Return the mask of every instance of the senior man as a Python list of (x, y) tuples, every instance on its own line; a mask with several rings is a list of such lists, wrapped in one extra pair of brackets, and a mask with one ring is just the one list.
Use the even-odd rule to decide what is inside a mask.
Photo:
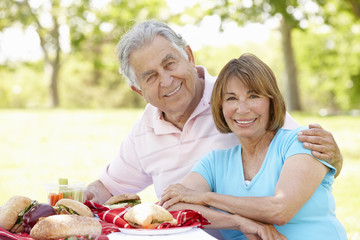
[[(159, 198), (166, 187), (170, 184), (179, 182), (203, 156), (211, 150), (229, 148), (239, 143), (234, 134), (223, 134), (218, 132), (213, 121), (210, 106), (210, 98), (214, 82), (216, 78), (209, 75), (205, 67), (196, 65), (191, 48), (181, 36), (173, 31), (169, 26), (163, 23), (154, 21), (146, 21), (134, 25), (130, 31), (124, 34), (118, 45), (118, 54), (121, 65), (121, 71), (126, 77), (132, 90), (142, 96), (148, 104), (145, 109), (143, 114), (136, 122), (128, 135), (121, 145), (119, 153), (113, 161), (107, 166), (98, 179), (89, 185), (85, 194), (87, 200), (103, 203), (113, 195), (125, 193), (137, 193), (154, 183), (156, 194)], [(331, 133), (324, 130), (318, 125), (313, 124), (299, 136), (299, 141), (304, 142), (304, 146), (313, 151), (314, 156), (329, 162), (340, 172), (342, 164), (342, 158), (338, 147)], [(289, 129), (297, 128), (298, 124), (287, 113), (284, 128)]]

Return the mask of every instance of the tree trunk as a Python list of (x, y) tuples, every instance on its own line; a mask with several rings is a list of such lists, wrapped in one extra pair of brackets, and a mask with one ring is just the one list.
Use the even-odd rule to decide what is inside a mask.
[(297, 72), (296, 65), (292, 43), (291, 34), (292, 28), (288, 23), (287, 25), (286, 19), (283, 18), (281, 21), (280, 31), (282, 36), (282, 44), (285, 66), (285, 98), (287, 106), (287, 111), (300, 111), (301, 109), (298, 87), (297, 78)]
[(60, 41), (59, 26), (56, 17), (53, 17), (54, 23), (54, 28), (52, 32), (53, 37), (55, 40), (56, 45), (55, 43), (56, 53), (55, 58), (52, 62), (51, 67), (52, 67), (51, 76), (50, 89), (52, 100), (52, 107), (57, 108), (55, 107), (59, 107), (60, 103), (59, 99), (58, 80), (59, 73), (61, 65), (60, 60), (61, 52)]
[(100, 79), (102, 76), (102, 58), (101, 60), (102, 52), (102, 43), (98, 43), (94, 45), (92, 49), (93, 56), (89, 56), (93, 58), (93, 75), (92, 73), (93, 78), (91, 83), (94, 87), (95, 86), (99, 85)]
[(356, 16), (359, 18), (360, 18), (360, 1), (356, 0), (348, 0), (348, 1), (351, 5), (353, 12), (355, 15)]
[(58, 75), (60, 67), (59, 63), (52, 65), (51, 79), (50, 88), (52, 103), (52, 107), (55, 107), (53, 108), (59, 107), (60, 101), (59, 103), (58, 85)]

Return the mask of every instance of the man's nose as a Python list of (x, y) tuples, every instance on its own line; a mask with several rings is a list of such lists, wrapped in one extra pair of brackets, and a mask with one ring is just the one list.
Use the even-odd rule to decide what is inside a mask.
[(160, 85), (163, 87), (166, 87), (171, 86), (171, 85), (173, 81), (173, 77), (169, 74), (165, 72), (164, 72), (161, 77), (160, 81)]

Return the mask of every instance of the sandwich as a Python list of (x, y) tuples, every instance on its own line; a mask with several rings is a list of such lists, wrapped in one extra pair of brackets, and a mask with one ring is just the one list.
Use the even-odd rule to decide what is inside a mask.
[(136, 228), (140, 228), (151, 229), (157, 228), (160, 224), (164, 222), (168, 222), (173, 225), (177, 225), (177, 220), (173, 218), (169, 211), (162, 207), (158, 205), (150, 203), (144, 203), (135, 206), (129, 209), (124, 215), (124, 219), (132, 226)]
[(104, 206), (108, 207), (110, 209), (121, 208), (132, 207), (136, 205), (141, 203), (141, 200), (139, 196), (135, 194), (123, 194), (115, 196), (112, 197), (104, 203)]
[(28, 212), (34, 205), (38, 204), (37, 201), (33, 201), (29, 198), (24, 196), (12, 196), (0, 209), (0, 226), (6, 230), (7, 230), (14, 233), (18, 233), (23, 231), (24, 229), (22, 225), (23, 221), (23, 217), (27, 211)]
[(30, 208), (30, 210), (23, 215), (23, 221), (22, 225), (24, 229), (25, 232), (29, 234), (33, 226), (37, 223), (39, 219), (53, 215), (56, 215), (57, 213), (53, 207), (51, 205), (47, 204), (40, 203)]
[(72, 214), (82, 216), (92, 217), (94, 216), (92, 212), (89, 207), (82, 203), (78, 201), (70, 199), (61, 199), (56, 203), (55, 207), (57, 210), (58, 214), (66, 214), (70, 215)]
[(92, 217), (81, 216), (75, 215), (51, 215), (53, 216), (46, 217), (39, 220), (31, 230), (30, 237), (37, 239), (60, 239), (68, 237), (77, 236), (100, 235), (102, 230), (102, 226), (100, 222), (96, 218)]

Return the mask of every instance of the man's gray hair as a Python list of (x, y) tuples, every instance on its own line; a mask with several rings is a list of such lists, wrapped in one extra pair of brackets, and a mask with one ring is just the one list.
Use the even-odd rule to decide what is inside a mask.
[(159, 35), (169, 40), (176, 49), (187, 59), (187, 55), (185, 50), (187, 44), (180, 34), (178, 34), (171, 29), (166, 23), (159, 22), (152, 20), (148, 20), (134, 25), (131, 30), (124, 34), (119, 42), (117, 46), (118, 52), (118, 57), (120, 61), (120, 67), (119, 71), (127, 78), (129, 85), (140, 89), (137, 80), (135, 73), (129, 61), (130, 55), (133, 51), (135, 51), (148, 44), (151, 44), (155, 37)]

